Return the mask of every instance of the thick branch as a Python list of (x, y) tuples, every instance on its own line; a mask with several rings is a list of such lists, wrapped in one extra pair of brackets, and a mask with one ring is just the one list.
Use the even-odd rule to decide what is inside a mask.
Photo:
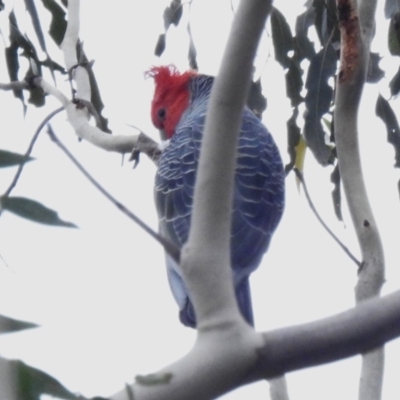
[[(384, 257), (382, 244), (376, 223), (368, 199), (362, 171), (358, 139), (358, 131), (357, 122), (359, 105), (366, 76), (370, 46), (373, 29), (376, 1), (338, 0), (339, 19), (341, 27), (341, 63), (336, 94), (334, 126), (340, 172), (347, 201), (361, 250), (363, 263), (356, 288), (356, 299), (357, 303), (372, 297), (379, 296), (384, 279)], [(360, 383), (359, 398), (363, 400), (375, 400), (380, 399), (383, 379), (384, 359), (383, 349), (379, 349), (364, 356)]]
[(77, 91), (76, 95), (78, 98), (90, 101), (91, 97), (91, 91), (89, 77), (85, 68), (78, 65), (77, 52), (77, 47), (79, 39), (80, 17), (80, 0), (68, 0), (68, 23), (64, 38), (60, 46), (60, 47), (63, 52), (65, 65), (68, 71), (71, 72), (76, 84)]
[[(203, 332), (192, 351), (182, 359), (164, 369), (152, 377), (153, 385), (144, 385), (145, 379), (140, 379), (133, 387), (136, 400), (159, 400), (163, 399), (186, 400), (200, 400), (211, 399), (245, 384), (267, 378), (273, 378), (287, 372), (320, 365), (339, 360), (369, 351), (400, 336), (400, 290), (381, 299), (371, 299), (348, 311), (318, 321), (276, 330), (265, 333), (256, 333), (250, 330), (245, 334), (242, 330), (224, 330), (218, 337), (209, 332)], [(113, 400), (129, 400), (128, 393), (124, 390), (112, 397)], [(158, 375), (159, 384), (153, 383)], [(162, 377), (169, 377), (167, 383)], [(218, 383), (214, 377), (218, 375)]]
[(86, 108), (81, 108), (74, 103), (59, 90), (46, 81), (38, 77), (34, 81), (35, 85), (42, 87), (45, 92), (55, 97), (61, 104), (67, 112), (68, 119), (77, 136), (104, 150), (122, 153), (131, 153), (137, 143), (139, 135), (123, 136), (125, 135), (111, 135), (102, 131), (98, 128), (89, 124)]
[[(89, 115), (88, 110), (84, 107), (80, 109), (63, 94), (43, 80), (40, 84), (46, 92), (55, 96), (63, 105), (67, 112), (69, 122), (79, 137), (88, 141), (92, 144), (108, 151), (114, 151), (122, 153), (129, 153), (133, 150), (139, 135), (128, 136), (112, 136), (89, 124)], [(60, 47), (63, 52), (65, 65), (76, 83), (76, 97), (90, 102), (91, 96), (91, 91), (89, 77), (86, 69), (78, 64), (77, 53), (77, 47), (79, 40), (80, 14), (80, 4), (79, 0), (70, 0), (68, 3), (68, 23), (64, 38)]]
[[(197, 175), (189, 239), (182, 253), (182, 266), (196, 312), (199, 330), (217, 321), (218, 324), (228, 321), (240, 321), (241, 317), (238, 311), (233, 291), (230, 264), (230, 250), (231, 210), (234, 172), (236, 161), (236, 150), (242, 112), (250, 83), (253, 61), (266, 18), (272, 2), (263, 0), (247, 0), (241, 2), (233, 23), (220, 70), (214, 83), (209, 103)], [(212, 292), (212, 297), (206, 294)]]
[(267, 376), (319, 365), (349, 357), (372, 350), (400, 336), (400, 290), (380, 299), (375, 298), (367, 300), (351, 310), (314, 322), (277, 330), (263, 334), (265, 343), (264, 347), (260, 352), (260, 360), (263, 372)]
[[(359, 149), (357, 120), (359, 104), (365, 79), (367, 66), (369, 49), (365, 48), (360, 32), (359, 23), (352, 24), (342, 20), (342, 49), (341, 70), (339, 76), (336, 94), (335, 120), (334, 124), (339, 166), (345, 193), (361, 250), (364, 264), (361, 272), (356, 295), (358, 301), (378, 295), (384, 279), (384, 261), (383, 250), (377, 226), (369, 203), (363, 176)], [(357, 18), (356, 10), (352, 9), (352, 18)], [(353, 59), (349, 60), (348, 54), (353, 55)]]

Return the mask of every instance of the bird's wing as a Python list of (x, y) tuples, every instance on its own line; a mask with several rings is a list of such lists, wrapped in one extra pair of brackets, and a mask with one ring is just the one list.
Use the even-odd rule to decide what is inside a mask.
[[(248, 275), (257, 268), (269, 244), (271, 236), (282, 215), (284, 199), (284, 173), (281, 158), (271, 135), (251, 111), (245, 109), (239, 140), (233, 206), (231, 240), (231, 256), (234, 281), (239, 306), (248, 323), (252, 323), (250, 290), (248, 284)], [(161, 157), (155, 183), (155, 197), (159, 218), (161, 232), (177, 245), (181, 247), (188, 238), (196, 172), (204, 122), (204, 115), (196, 118), (185, 118), (179, 126), (169, 146), (165, 149)], [(168, 272), (171, 288), (181, 310), (181, 320), (185, 323), (182, 315), (187, 309), (187, 318), (194, 312), (189, 300), (185, 301), (186, 288), (181, 277), (178, 265), (167, 259)]]

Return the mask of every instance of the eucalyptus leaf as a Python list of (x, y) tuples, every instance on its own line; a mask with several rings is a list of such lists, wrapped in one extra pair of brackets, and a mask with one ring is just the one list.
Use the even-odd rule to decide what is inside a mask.
[(20, 197), (8, 197), (4, 198), (0, 198), (2, 208), (11, 212), (23, 218), (36, 222), (43, 224), (50, 225), (68, 227), (72, 227), (76, 228), (77, 226), (70, 222), (64, 221), (58, 217), (58, 213), (54, 210), (50, 209), (38, 202), (34, 200), (26, 198)]

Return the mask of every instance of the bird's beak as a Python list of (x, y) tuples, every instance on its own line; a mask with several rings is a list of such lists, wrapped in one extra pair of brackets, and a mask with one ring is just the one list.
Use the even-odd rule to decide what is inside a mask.
[(161, 140), (164, 141), (168, 140), (167, 135), (164, 129), (160, 129), (159, 131)]

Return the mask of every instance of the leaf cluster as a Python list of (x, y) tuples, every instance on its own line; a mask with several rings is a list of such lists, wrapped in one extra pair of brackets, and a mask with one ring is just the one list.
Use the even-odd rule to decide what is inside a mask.
[[(286, 168), (287, 174), (294, 166), (302, 171), (306, 148), (309, 148), (316, 159), (323, 166), (334, 164), (335, 167), (331, 175), (331, 180), (334, 184), (332, 196), (335, 213), (338, 219), (342, 219), (341, 208), (340, 175), (337, 163), (333, 130), (334, 100), (336, 78), (340, 56), (340, 24), (336, 0), (308, 0), (305, 4), (305, 11), (296, 18), (294, 33), (285, 17), (277, 8), (273, 8), (270, 19), (275, 58), (285, 71), (286, 91), (292, 107), (292, 115), (287, 122), (288, 150), (290, 160)], [(380, 95), (376, 102), (376, 114), (385, 123), (388, 134), (388, 141), (395, 147), (396, 161), (395, 166), (399, 167), (399, 133), (397, 119), (389, 102)], [(392, 55), (400, 56), (400, 2), (396, 0), (386, 0), (385, 9), (386, 18), (391, 19), (388, 35), (388, 45)], [(381, 58), (379, 54), (370, 52), (366, 83), (377, 83), (385, 76), (379, 65)], [(392, 96), (396, 96), (400, 90), (400, 68), (389, 84)], [(313, 42), (312, 37), (317, 37), (317, 43)], [(300, 112), (304, 118), (299, 122)], [(301, 145), (304, 139), (306, 146)]]

